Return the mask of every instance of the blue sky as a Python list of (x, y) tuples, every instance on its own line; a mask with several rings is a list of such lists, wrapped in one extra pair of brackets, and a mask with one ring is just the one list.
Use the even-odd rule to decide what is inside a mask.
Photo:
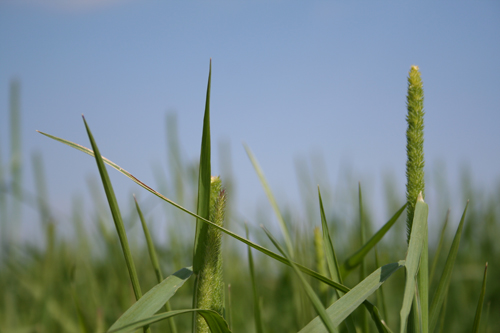
[[(166, 165), (165, 121), (167, 112), (176, 112), (184, 158), (191, 160), (198, 158), (209, 62), (213, 60), (211, 114), (214, 152), (213, 173), (221, 173), (217, 157), (219, 142), (229, 143), (237, 186), (237, 200), (242, 216), (252, 220), (255, 208), (266, 205), (264, 194), (243, 148), (245, 142), (257, 157), (273, 189), (282, 202), (295, 202), (299, 200), (294, 161), (303, 160), (315, 167), (318, 156), (324, 159), (325, 178), (317, 181), (322, 186), (340, 187), (346, 174), (350, 174), (348, 187), (355, 189), (359, 180), (367, 186), (366, 200), (374, 205), (382, 190), (383, 178), (390, 174), (398, 183), (400, 195), (404, 197), (406, 89), (408, 71), (411, 65), (419, 65), (424, 83), (426, 119), (425, 148), (428, 173), (441, 164), (451, 186), (460, 180), (461, 169), (468, 168), (477, 187), (491, 192), (498, 188), (500, 177), (500, 79), (500, 3), (496, 1), (422, 1), (418, 3), (393, 1), (368, 2), (312, 1), (121, 1), (1, 0), (0, 5), (0, 142), (3, 162), (8, 161), (8, 93), (10, 79), (19, 78), (21, 85), (25, 187), (32, 188), (30, 154), (36, 150), (43, 153), (52, 203), (65, 212), (73, 194), (85, 191), (88, 175), (97, 175), (94, 162), (87, 156), (41, 136), (34, 130), (40, 130), (89, 146), (80, 115), (85, 114), (103, 154), (149, 184), (154, 184), (153, 165)], [(113, 172), (112, 179), (121, 201), (125, 203), (131, 190), (143, 192), (123, 176)], [(383, 219), (389, 216), (380, 208), (377, 214)]]

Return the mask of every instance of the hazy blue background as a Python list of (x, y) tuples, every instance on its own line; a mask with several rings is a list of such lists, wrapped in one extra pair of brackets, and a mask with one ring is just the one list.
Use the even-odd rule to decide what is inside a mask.
[[(166, 166), (165, 120), (167, 112), (176, 112), (184, 159), (191, 160), (198, 158), (209, 62), (213, 61), (211, 117), (214, 152), (213, 174), (219, 173), (218, 144), (223, 141), (230, 145), (240, 213), (253, 220), (255, 208), (270, 209), (241, 143), (247, 143), (258, 158), (273, 189), (282, 202), (298, 202), (295, 161), (301, 159), (318, 167), (317, 160), (323, 158), (327, 177), (317, 182), (322, 186), (356, 188), (358, 180), (366, 186), (365, 200), (373, 206), (383, 193), (382, 184), (387, 175), (394, 176), (404, 199), (406, 87), (408, 69), (414, 64), (420, 67), (424, 81), (426, 118), (425, 149), (429, 173), (439, 165), (451, 187), (459, 181), (462, 168), (468, 168), (476, 185), (487, 193), (498, 189), (500, 170), (500, 1), (449, 1), (412, 3), (408, 1), (350, 2), (303, 1), (128, 1), (0, 0), (0, 145), (4, 167), (8, 161), (9, 145), (8, 91), (11, 78), (19, 78), (21, 85), (25, 188), (33, 189), (30, 153), (42, 151), (47, 171), (51, 202), (61, 214), (68, 213), (72, 195), (86, 191), (87, 177), (98, 174), (92, 158), (35, 133), (37, 129), (89, 146), (80, 114), (85, 114), (103, 154), (149, 184), (155, 184), (154, 166)], [(147, 193), (113, 170), (112, 179), (122, 204), (129, 204), (130, 188), (147, 198)], [(384, 209), (375, 209), (381, 220), (388, 216)], [(465, 202), (457, 202), (460, 212)]]

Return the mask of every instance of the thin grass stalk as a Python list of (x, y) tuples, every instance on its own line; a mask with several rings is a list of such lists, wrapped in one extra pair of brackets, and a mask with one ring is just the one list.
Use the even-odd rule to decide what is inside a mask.
[[(328, 276), (327, 272), (326, 263), (326, 259), (324, 250), (323, 237), (322, 233), (319, 227), (314, 227), (314, 247), (315, 251), (316, 267), (319, 274), (326, 276)], [(329, 302), (328, 287), (323, 284), (319, 284), (319, 291), (324, 306), (327, 307)]]
[[(360, 238), (360, 244), (364, 244), (366, 237), (366, 227), (364, 215), (362, 194), (361, 185), (358, 181), (358, 193), (359, 215), (359, 228), (360, 232), (359, 236)], [(362, 308), (360, 314), (360, 319), (363, 332), (368, 332), (369, 328), (368, 323), (367, 313)], [(364, 257), (360, 263), (359, 277), (359, 281), (363, 281), (366, 276), (366, 267)]]
[[(160, 283), (164, 280), (163, 277), (154, 244), (141, 209), (134, 194), (134, 200), (136, 209), (139, 216), (145, 237), (152, 266), (153, 266), (158, 283)], [(168, 319), (169, 328), (172, 333), (177, 333), (177, 327), (173, 316)], [(169, 301), (165, 303), (165, 311), (169, 313), (172, 309)]]
[[(252, 290), (254, 306), (254, 316), (256, 331), (258, 333), (263, 333), (263, 326), (261, 316), (261, 309), (260, 304), (259, 295), (255, 278), (254, 264), (252, 252), (250, 246), (248, 246), (248, 255), (250, 274), (252, 286)], [(249, 240), (249, 232), (247, 222), (245, 225), (246, 236)]]
[[(9, 221), (21, 221), (22, 217), (22, 209), (21, 204), (23, 199), (22, 184), (22, 145), (20, 95), (20, 84), (18, 80), (15, 79), (10, 82), (10, 128), (11, 158), (10, 162), (11, 190), (13, 200), (11, 200), (10, 209)], [(10, 225), (7, 233), (8, 237), (8, 242), (16, 242), (19, 236), (16, 222), (11, 224), (14, 229), (10, 231)]]
[(286, 247), (288, 252), (292, 259), (294, 258), (294, 248), (292, 245), (290, 233), (287, 226), (285, 221), (281, 213), (275, 198), (266, 179), (262, 169), (259, 164), (256, 158), (253, 154), (249, 147), (245, 145), (244, 147), (251, 162), (259, 178), (270, 203), (277, 217), (283, 237), (284, 237)]
[(228, 289), (228, 306), (226, 307), (226, 311), (227, 319), (229, 330), (232, 330), (233, 315), (232, 306), (232, 301), (231, 284), (228, 284), (227, 291)]

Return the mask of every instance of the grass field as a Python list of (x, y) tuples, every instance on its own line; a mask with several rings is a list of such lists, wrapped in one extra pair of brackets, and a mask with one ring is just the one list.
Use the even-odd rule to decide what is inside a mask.
[[(374, 221), (366, 203), (374, 202), (362, 192), (362, 186), (354, 182), (344, 199), (356, 214), (345, 214), (334, 206), (332, 189), (320, 187), (321, 197), (308, 171), (304, 171), (300, 181), (317, 194), (301, 203), (305, 215), (298, 219), (290, 209), (277, 206), (263, 175), (259, 174), (280, 224), (271, 227), (265, 218), (251, 222), (247, 230), (231, 203), (231, 189), (238, 179), (222, 179), (228, 206), (212, 201), (220, 192), (211, 195), (210, 149), (209, 94), (208, 90), (200, 164), (196, 162), (171, 168), (166, 177), (169, 183), (147, 184), (191, 211), (186, 213), (167, 204), (162, 218), (149, 219), (149, 205), (140, 199), (138, 205), (145, 217), (144, 230), (160, 230), (155, 226), (167, 224), (165, 235), (143, 236), (138, 212), (131, 197), (130, 207), (121, 207), (121, 214), (113, 204), (111, 187), (102, 171), (103, 159), (95, 158), (101, 170), (102, 182), (89, 185), (95, 205), (90, 208), (75, 200), (70, 221), (58, 221), (52, 213), (53, 203), (44, 201), (47, 196), (41, 153), (34, 156), (31, 167), (36, 171), (36, 189), (25, 191), (21, 186), (19, 157), (21, 153), (16, 132), (18, 108), (13, 102), (11, 113), (13, 130), (10, 160), (0, 159), (1, 258), (0, 263), (0, 332), (106, 332), (136, 300), (149, 298), (149, 304), (158, 303), (160, 307), (150, 310), (140, 303), (133, 320), (124, 321), (124, 325), (162, 313), (192, 309), (194, 304), (206, 304), (195, 298), (204, 293), (198, 288), (206, 260), (221, 266), (222, 303), (221, 309), (206, 312), (216, 322), (226, 326), (213, 331), (254, 332), (354, 332), (399, 331), (403, 319), (409, 321), (408, 330), (420, 329), (424, 332), (498, 332), (500, 328), (500, 260), (500, 183), (497, 192), (487, 196), (466, 179), (461, 180), (464, 200), (459, 210), (467, 210), (458, 230), (460, 219), (449, 221), (443, 204), (451, 194), (437, 182), (426, 186), (440, 195), (438, 202), (416, 202), (411, 237), (407, 243), (406, 199), (395, 195), (394, 183), (388, 179), (386, 205), (392, 212), (386, 221)], [(28, 202), (36, 206), (40, 216), (43, 246), (12, 241), (9, 234), (19, 223), (18, 217)], [(192, 332), (193, 312), (186, 312), (155, 323), (138, 331), (165, 332)], [(182, 280), (179, 290), (163, 282), (154, 296), (146, 293), (166, 277), (181, 279), (173, 274), (185, 267), (194, 275)], [(250, 248), (234, 237), (207, 224), (202, 219), (210, 220), (244, 238), (265, 248)], [(222, 237), (221, 253), (210, 259), (203, 258), (216, 245), (202, 238)], [(182, 147), (178, 141), (172, 140), (169, 159), (174, 159)], [(74, 237), (63, 236), (58, 227), (62, 224), (72, 226)], [(427, 230), (427, 205), (433, 219), (440, 215), (440, 220), (429, 221), (429, 245), (424, 241)], [(377, 322), (367, 310), (374, 305), (382, 321)], [(325, 309), (343, 299), (347, 300), (332, 313)], [(422, 269), (423, 256), (428, 250), (428, 272)], [(306, 325), (319, 315), (317, 330)], [(248, 148), (251, 162), (259, 173), (258, 163)], [(485, 293), (482, 293), (486, 261), (488, 265)], [(365, 281), (369, 291), (354, 288)], [(98, 152), (97, 147), (88, 128), (93, 151)], [(135, 229), (135, 237), (126, 237), (130, 229)], [(99, 193), (101, 185), (106, 189), (106, 198)], [(319, 274), (308, 271), (293, 263), (300, 264)], [(343, 286), (354, 289), (346, 295)], [(258, 227), (274, 230), (272, 235)], [(427, 288), (429, 299), (425, 301), (423, 295)], [(387, 230), (379, 227), (388, 220)], [(346, 310), (344, 318), (336, 314)], [(145, 198), (152, 194), (144, 193), (139, 198)], [(193, 253), (193, 245), (201, 250)], [(371, 272), (377, 275), (370, 281)], [(57, 144), (46, 139), (48, 145)]]

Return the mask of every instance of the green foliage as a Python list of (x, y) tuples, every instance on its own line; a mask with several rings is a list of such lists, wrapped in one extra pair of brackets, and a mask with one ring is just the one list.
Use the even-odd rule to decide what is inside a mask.
[[(210, 73), (198, 173), (198, 161), (186, 162), (179, 159), (171, 168), (168, 178), (171, 182), (158, 184), (164, 193), (175, 194), (175, 202), (101, 155), (85, 122), (93, 150), (47, 134), (43, 134), (95, 157), (108, 202), (106, 206), (98, 191), (91, 185), (94, 209), (85, 208), (81, 199), (74, 199), (74, 217), (55, 217), (54, 208), (47, 200), (42, 161), (38, 156), (33, 159), (37, 184), (35, 207), (40, 215), (45, 244), (37, 247), (24, 243), (10, 242), (16, 250), (3, 251), (0, 266), (0, 328), (8, 332), (130, 332), (150, 326), (151, 332), (188, 332), (193, 329), (193, 318), (199, 317), (211, 332), (343, 332), (348, 331), (391, 332), (388, 323), (404, 332), (407, 319), (413, 322), (408, 328), (431, 332), (443, 328), (447, 331), (459, 332), (471, 327), (475, 331), (498, 331), (500, 319), (487, 314), (500, 312), (500, 288), (494, 284), (486, 288), (486, 272), (472, 276), (470, 272), (480, 272), (480, 262), (490, 261), (489, 277), (498, 281), (500, 249), (497, 237), (500, 232), (500, 192), (485, 198), (464, 181), (474, 205), (467, 205), (453, 240), (442, 230), (438, 244), (427, 242), (427, 218), (432, 231), (433, 212), (438, 210), (434, 203), (424, 204), (423, 197), (408, 201), (408, 214), (414, 208), (406, 247), (403, 233), (394, 228), (407, 205), (392, 204), (392, 217), (371, 236), (370, 196), (354, 186), (352, 192), (341, 194), (358, 199), (349, 203), (355, 212), (358, 207), (361, 226), (335, 210), (337, 205), (322, 198), (318, 188), (318, 200), (304, 199), (305, 211), (318, 213), (306, 225), (297, 223), (298, 217), (288, 209), (279, 207), (253, 155), (247, 150), (278, 218), (282, 238), (269, 237), (283, 255), (279, 255), (261, 245), (267, 241), (262, 232), (252, 231), (252, 241), (229, 229), (223, 220), (230, 220), (235, 229), (243, 224), (231, 210), (225, 210), (226, 195), (219, 178), (212, 178), (210, 167), (210, 126), (209, 115)], [(168, 228), (167, 241), (152, 244), (162, 238), (154, 221), (148, 226), (144, 218), (152, 207), (137, 200), (130, 205), (131, 214), (122, 214), (118, 208), (104, 163), (111, 166), (148, 191), (176, 208), (175, 212), (165, 210)], [(411, 68), (409, 81), (408, 110), (423, 112), (420, 74), (415, 66)], [(208, 305), (197, 299), (193, 308), (193, 295), (211, 294), (201, 290), (203, 273), (209, 277), (207, 285), (215, 288), (217, 305)], [(231, 284), (231, 326), (224, 317), (223, 280)], [(0, 192), (1, 208), (12, 209), (7, 203), (15, 193), (11, 189)], [(0, 165), (0, 180), (7, 182), (20, 175)], [(2, 213), (2, 217), (8, 215), (10, 220), (2, 220), (2, 233), (11, 224), (19, 222), (14, 215)], [(179, 143), (168, 142), (172, 158), (179, 158)], [(317, 189), (310, 176), (301, 178), (301, 187)], [(59, 227), (63, 224), (73, 229), (76, 236), (63, 236)], [(110, 208), (120, 242), (110, 228), (108, 209)], [(385, 284), (383, 298), (374, 303), (373, 296)], [(240, 251), (242, 243), (248, 246), (248, 264)], [(141, 222), (144, 233), (133, 228), (138, 215)], [(427, 270), (427, 250), (432, 260), (431, 275)], [(319, 273), (308, 267), (315, 267), (316, 262), (324, 264)], [(440, 254), (450, 247), (445, 263)], [(189, 267), (192, 262), (199, 265), (199, 271)], [(425, 305), (427, 296), (432, 302), (429, 310)], [(384, 304), (382, 314), (374, 304)], [(141, 287), (148, 291), (139, 299)], [(192, 246), (192, 238), (196, 238), (194, 256)], [(481, 316), (484, 301), (488, 310)], [(403, 265), (407, 274), (398, 273)], [(230, 240), (221, 247), (222, 238)], [(191, 232), (196, 221), (196, 235)], [(371, 317), (363, 320), (367, 310)], [(254, 257), (251, 247), (259, 252)], [(440, 273), (440, 281), (432, 281)], [(256, 222), (270, 224), (264, 219)], [(311, 300), (302, 303), (304, 296)], [(90, 216), (85, 226), (83, 219)], [(10, 238), (3, 234), (2, 241)], [(172, 325), (175, 316), (177, 326)]]

